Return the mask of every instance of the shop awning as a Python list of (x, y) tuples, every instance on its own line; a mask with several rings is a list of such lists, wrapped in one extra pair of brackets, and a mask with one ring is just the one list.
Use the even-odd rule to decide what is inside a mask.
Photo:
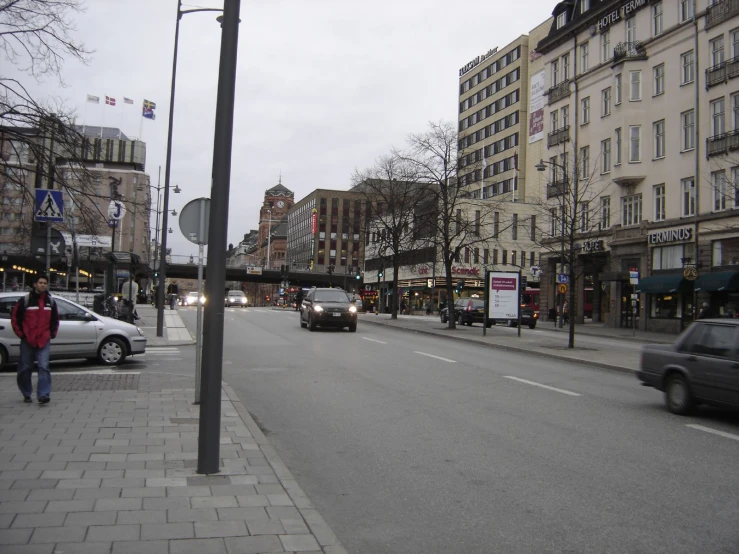
[(652, 294), (679, 293), (692, 292), (692, 282), (685, 279), (682, 274), (668, 274), (666, 275), (656, 275), (650, 276), (640, 279), (639, 284), (635, 287), (637, 292)]
[(695, 291), (739, 291), (739, 271), (721, 271), (701, 274), (695, 282)]

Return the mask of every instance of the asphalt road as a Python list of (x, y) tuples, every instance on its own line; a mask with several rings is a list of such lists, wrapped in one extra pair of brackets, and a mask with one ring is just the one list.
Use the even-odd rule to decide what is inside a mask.
[[(735, 553), (739, 551), (739, 463), (739, 416), (707, 408), (694, 418), (681, 418), (665, 412), (660, 393), (640, 386), (631, 375), (564, 363), (360, 323), (358, 333), (301, 330), (295, 311), (227, 309), (223, 375), (259, 422), (299, 483), (351, 553), (642, 553)], [(181, 309), (184, 321), (194, 329), (195, 310)]]

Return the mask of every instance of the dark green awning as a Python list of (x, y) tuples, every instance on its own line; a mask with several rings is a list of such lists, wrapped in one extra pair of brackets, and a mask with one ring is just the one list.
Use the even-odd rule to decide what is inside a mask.
[(723, 271), (700, 274), (695, 283), (695, 290), (700, 291), (739, 291), (739, 271)]
[(692, 291), (692, 282), (685, 279), (682, 274), (669, 274), (665, 275), (655, 275), (642, 278), (636, 288), (637, 292), (652, 294), (679, 293), (686, 293)]

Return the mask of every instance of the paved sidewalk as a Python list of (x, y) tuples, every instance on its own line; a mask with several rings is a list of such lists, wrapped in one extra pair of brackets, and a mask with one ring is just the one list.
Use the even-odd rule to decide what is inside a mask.
[(489, 347), (524, 353), (630, 373), (639, 368), (640, 354), (644, 343), (652, 342), (671, 343), (675, 337), (653, 333), (647, 334), (641, 333), (640, 340), (620, 336), (624, 330), (602, 330), (598, 333), (592, 332), (581, 332), (581, 325), (577, 328), (575, 338), (576, 349), (567, 349), (568, 339), (567, 329), (553, 329), (553, 324), (540, 324), (532, 331), (527, 326), (522, 327), (521, 338), (517, 334), (517, 329), (497, 325), (487, 329), (487, 336), (482, 336), (482, 327), (479, 323), (471, 327), (458, 325), (456, 330), (450, 331), (446, 324), (442, 324), (437, 316), (401, 316), (396, 320), (391, 320), (389, 315), (360, 314), (360, 322), (387, 326), (408, 331), (432, 335), (442, 338), (472, 342)]
[(196, 474), (198, 407), (193, 405), (193, 379), (182, 375), (121, 373), (106, 375), (54, 375), (52, 402), (44, 406), (23, 403), (11, 375), (5, 374), (0, 394), (0, 551), (4, 554), (128, 554), (235, 554), (289, 552), (339, 554), (345, 551), (228, 385), (224, 384), (221, 435), (222, 472), (207, 477)]
[(164, 311), (164, 337), (157, 337), (156, 330), (157, 312), (155, 308), (148, 304), (137, 304), (136, 309), (138, 314), (141, 319), (136, 324), (142, 328), (147, 338), (147, 346), (187, 345), (195, 343), (194, 337), (187, 328), (180, 315), (178, 309), (170, 310), (167, 306)]

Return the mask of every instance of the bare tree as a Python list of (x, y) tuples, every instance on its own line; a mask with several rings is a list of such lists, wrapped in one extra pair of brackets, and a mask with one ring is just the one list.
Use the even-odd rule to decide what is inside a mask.
[[(458, 138), (455, 126), (448, 122), (430, 122), (427, 131), (409, 136), (407, 151), (399, 155), (402, 159), (409, 163), (417, 181), (426, 185), (424, 189), (425, 197), (424, 210), (418, 210), (416, 216), (418, 227), (428, 229), (428, 240), (440, 254), (445, 273), (447, 304), (451, 316), (454, 293), (452, 267), (464, 250), (478, 244), (487, 242), (492, 238), (487, 232), (494, 212), (499, 212), (504, 204), (504, 196), (485, 199), (477, 199), (459, 185), (458, 176), (461, 169), (461, 158), (458, 152)], [(455, 317), (449, 317), (449, 328), (454, 329), (456, 325)], [(464, 169), (469, 172), (470, 165)]]
[(363, 171), (357, 171), (353, 178), (355, 191), (361, 192), (369, 209), (364, 231), (372, 235), (372, 251), (370, 255), (384, 265), (385, 260), (393, 268), (392, 285), (393, 294), (392, 298), (391, 319), (397, 319), (398, 309), (398, 274), (405, 254), (413, 251), (417, 246), (417, 233), (414, 227), (417, 207), (425, 196), (425, 187), (416, 182), (412, 165), (395, 153), (378, 159), (373, 167)]
[[(546, 195), (527, 199), (539, 212), (536, 222), (535, 242), (549, 255), (558, 259), (561, 273), (568, 276), (569, 285), (568, 292), (569, 313), (574, 314), (577, 305), (576, 284), (584, 275), (584, 266), (579, 259), (580, 254), (600, 248), (613, 221), (611, 212), (609, 191), (610, 181), (602, 180), (600, 176), (603, 159), (596, 157), (592, 165), (588, 149), (577, 153), (564, 152), (549, 161), (542, 160), (536, 167), (538, 171), (547, 171)], [(569, 348), (575, 348), (575, 317), (569, 317)], [(560, 328), (564, 316), (561, 302), (559, 308)], [(565, 300), (563, 294), (559, 300)], [(589, 248), (582, 246), (590, 244)]]

